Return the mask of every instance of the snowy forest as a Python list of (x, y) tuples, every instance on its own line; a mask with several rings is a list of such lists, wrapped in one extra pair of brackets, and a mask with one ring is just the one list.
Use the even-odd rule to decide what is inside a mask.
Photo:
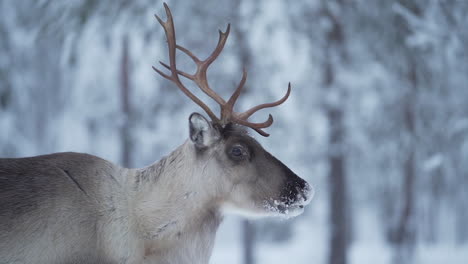
[[(266, 131), (272, 135), (267, 138), (252, 134), (268, 150), (315, 187), (315, 196), (302, 215), (288, 220), (263, 219), (249, 220), (235, 216), (227, 216), (218, 232), (211, 263), (243, 264), (284, 263), (306, 264), (423, 263), (467, 263), (468, 253), (468, 0), (399, 0), (377, 1), (351, 0), (216, 0), (167, 0), (174, 17), (178, 42), (203, 58), (216, 46), (219, 31), (231, 23), (231, 33), (221, 56), (210, 69), (208, 78), (213, 88), (226, 99), (241, 79), (243, 67), (248, 73), (246, 87), (238, 105), (239, 110), (281, 98), (291, 81), (292, 91), (289, 100), (279, 107), (259, 113), (256, 121), (263, 121), (271, 112), (276, 122)], [(0, 157), (20, 157), (67, 151), (84, 152), (99, 156), (125, 167), (144, 167), (158, 160), (184, 142), (188, 136), (187, 118), (193, 112), (204, 112), (171, 83), (151, 70), (160, 60), (167, 61), (167, 48), (164, 32), (153, 14), (166, 18), (162, 1), (152, 0), (54, 0), (0, 0)], [(188, 71), (195, 69), (192, 61), (183, 54), (177, 54), (179, 66)], [(215, 103), (187, 81), (191, 90), (216, 110)]]

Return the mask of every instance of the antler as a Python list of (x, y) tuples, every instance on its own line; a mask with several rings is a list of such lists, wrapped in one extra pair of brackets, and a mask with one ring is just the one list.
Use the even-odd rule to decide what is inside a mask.
[[(167, 38), (169, 57), (169, 65), (160, 61), (161, 65), (170, 71), (170, 75), (164, 73), (153, 66), (154, 70), (163, 77), (175, 83), (190, 99), (203, 108), (203, 110), (207, 113), (214, 123), (217, 123), (223, 126), (230, 122), (235, 123), (249, 127), (253, 129), (263, 136), (269, 136), (269, 134), (261, 130), (268, 127), (274, 122), (271, 113), (265, 122), (259, 123), (255, 123), (247, 121), (250, 116), (261, 109), (277, 106), (286, 101), (290, 94), (291, 88), (289, 83), (287, 93), (281, 99), (275, 102), (258, 105), (244, 112), (240, 113), (234, 112), (234, 106), (244, 86), (248, 74), (244, 68), (242, 78), (238, 86), (227, 102), (211, 89), (208, 83), (207, 76), (207, 71), (210, 65), (215, 61), (222, 51), (229, 35), (230, 29), (229, 23), (225, 32), (219, 31), (219, 38), (217, 46), (209, 56), (204, 60), (200, 59), (187, 49), (177, 44), (176, 39), (174, 24), (171, 12), (166, 3), (164, 3), (167, 19), (165, 23), (158, 15), (154, 15), (164, 29)], [(179, 78), (179, 75), (191, 80), (206, 94), (218, 103), (221, 108), (221, 118), (217, 117), (208, 106), (186, 88)], [(176, 51), (177, 49), (189, 56), (197, 66), (196, 72), (191, 74), (178, 70), (176, 66)]]

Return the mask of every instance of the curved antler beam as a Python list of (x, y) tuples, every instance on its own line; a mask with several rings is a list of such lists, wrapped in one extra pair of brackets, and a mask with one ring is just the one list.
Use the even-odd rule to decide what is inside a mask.
[(239, 117), (246, 120), (247, 119), (253, 114), (258, 111), (265, 108), (269, 108), (274, 107), (280, 105), (285, 102), (288, 98), (290, 94), (291, 90), (291, 85), (289, 82), (288, 87), (288, 89), (286, 93), (282, 98), (277, 101), (271, 103), (267, 103), (259, 105), (256, 106), (244, 112), (239, 114)]

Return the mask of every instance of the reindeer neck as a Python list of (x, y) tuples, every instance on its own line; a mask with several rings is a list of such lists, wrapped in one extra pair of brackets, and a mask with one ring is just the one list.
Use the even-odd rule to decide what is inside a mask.
[(143, 169), (136, 170), (134, 177), (133, 198), (133, 205), (135, 217), (139, 223), (139, 229), (143, 237), (150, 240), (173, 238), (184, 232), (189, 232), (208, 223), (212, 223), (213, 232), (216, 232), (220, 219), (218, 211), (209, 194), (202, 185), (199, 173), (202, 173), (202, 169), (196, 166), (196, 157), (192, 145), (186, 142), (175, 150), (169, 155), (157, 162)]

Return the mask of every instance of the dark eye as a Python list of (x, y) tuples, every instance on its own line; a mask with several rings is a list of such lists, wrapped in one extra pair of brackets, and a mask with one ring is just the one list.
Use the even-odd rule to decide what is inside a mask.
[(235, 157), (239, 157), (243, 155), (243, 150), (242, 148), (238, 146), (234, 146), (231, 150), (231, 155)]
[(230, 159), (235, 161), (238, 162), (248, 159), (250, 159), (250, 154), (248, 149), (246, 146), (236, 143), (238, 144), (233, 144), (226, 148), (226, 154)]

